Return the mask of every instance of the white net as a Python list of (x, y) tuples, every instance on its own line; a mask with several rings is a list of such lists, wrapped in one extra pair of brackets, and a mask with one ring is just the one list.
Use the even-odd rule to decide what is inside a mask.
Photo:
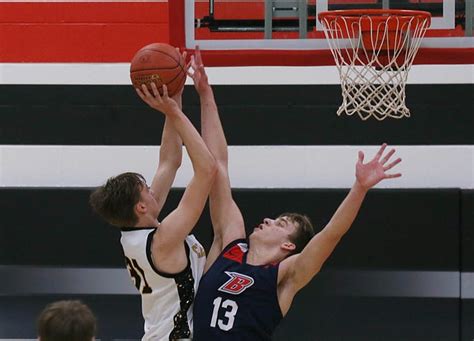
[[(326, 37), (340, 75), (343, 101), (337, 112), (338, 115), (345, 113), (349, 115), (357, 114), (364, 120), (374, 116), (377, 120), (382, 120), (388, 117), (397, 118), (410, 117), (410, 112), (405, 103), (405, 87), (409, 71), (424, 35), (430, 24), (430, 13), (417, 11), (423, 15), (403, 15), (398, 12), (387, 10), (371, 10), (369, 14), (353, 14), (349, 11), (337, 11), (321, 13), (319, 18), (323, 26)], [(331, 14), (341, 12), (346, 14)]]

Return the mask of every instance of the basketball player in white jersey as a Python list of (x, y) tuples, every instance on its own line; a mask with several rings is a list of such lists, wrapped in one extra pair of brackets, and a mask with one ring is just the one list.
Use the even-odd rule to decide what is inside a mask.
[[(216, 170), (215, 161), (199, 134), (181, 110), (181, 92), (172, 98), (168, 97), (166, 86), (162, 97), (153, 83), (151, 94), (144, 85), (137, 92), (141, 99), (151, 107), (165, 114), (166, 118), (161, 144), (159, 165), (150, 188), (142, 175), (135, 173), (124, 173), (109, 179), (91, 195), (90, 202), (94, 210), (111, 224), (120, 227), (122, 232), (121, 242), (125, 255), (127, 268), (142, 298), (142, 311), (145, 322), (143, 341), (183, 340), (192, 338), (192, 306), (194, 297), (205, 264), (205, 250), (194, 237), (188, 235), (195, 225), (203, 210)], [(194, 169), (194, 175), (187, 187), (177, 208), (159, 223), (158, 216), (166, 199), (182, 157), (182, 141), (186, 147)]]

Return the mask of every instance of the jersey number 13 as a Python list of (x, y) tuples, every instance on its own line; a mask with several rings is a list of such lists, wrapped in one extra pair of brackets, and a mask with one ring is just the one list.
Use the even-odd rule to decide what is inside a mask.
[(228, 331), (232, 329), (234, 324), (236, 314), (238, 310), (238, 306), (236, 302), (230, 299), (222, 300), (222, 297), (218, 297), (214, 299), (213, 304), (214, 306), (210, 326), (214, 328), (217, 327), (224, 331)]

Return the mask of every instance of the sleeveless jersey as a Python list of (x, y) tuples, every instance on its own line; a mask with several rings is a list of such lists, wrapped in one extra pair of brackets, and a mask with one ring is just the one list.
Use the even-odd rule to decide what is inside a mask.
[(229, 244), (219, 256), (215, 262), (202, 278), (199, 287), (195, 300), (194, 309), (194, 336), (193, 341), (244, 340), (248, 341), (257, 340), (271, 340), (272, 334), (282, 317), (277, 295), (277, 287), (278, 265), (254, 266), (246, 263), (246, 258), (248, 247), (246, 239), (240, 239)]
[(195, 295), (204, 267), (206, 257), (204, 249), (194, 236), (190, 235), (185, 239), (185, 247), (189, 265), (181, 272), (177, 274), (169, 274), (160, 272), (153, 264), (151, 252), (151, 244), (156, 228), (126, 228), (122, 229), (121, 243), (123, 248), (126, 260), (126, 265), (133, 282), (141, 294), (142, 306), (142, 313), (145, 321), (143, 341), (155, 341), (185, 339), (192, 337), (193, 324), (192, 307)]

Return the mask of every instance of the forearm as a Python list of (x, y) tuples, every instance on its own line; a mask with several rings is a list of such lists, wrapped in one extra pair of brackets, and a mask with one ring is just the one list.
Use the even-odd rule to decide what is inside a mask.
[(331, 254), (341, 239), (349, 229), (353, 223), (359, 211), (368, 190), (384, 179), (400, 177), (401, 173), (391, 174), (384, 173), (388, 170), (392, 168), (402, 160), (400, 158), (388, 164), (390, 158), (396, 150), (392, 149), (384, 157), (383, 153), (386, 146), (384, 143), (377, 153), (371, 161), (364, 163), (364, 156), (363, 152), (359, 151), (356, 167), (356, 181), (348, 194), (338, 208), (329, 222), (323, 230), (314, 236), (299, 255), (295, 255), (292, 259), (282, 262), (290, 275), (288, 278), (295, 293), (309, 282), (314, 275), (318, 273), (324, 263)]
[(180, 109), (175, 109), (173, 113), (168, 113), (168, 116), (171, 120), (176, 130), (179, 134), (185, 145), (189, 156), (192, 162), (193, 166), (195, 172), (211, 172), (215, 170), (215, 160), (199, 134), (190, 121)]
[(348, 231), (356, 217), (359, 211), (366, 194), (367, 190), (358, 184), (357, 180), (346, 197), (340, 205), (323, 231), (331, 236), (335, 238), (340, 238)]
[(159, 166), (166, 165), (167, 167), (179, 169), (182, 159), (182, 140), (170, 119), (166, 118), (162, 135), (162, 137), (159, 158)]
[(163, 131), (159, 159), (159, 164), (152, 181), (151, 188), (153, 190), (153, 194), (160, 208), (160, 210), (166, 199), (181, 163), (182, 155), (182, 141), (170, 120), (166, 119)]
[(324, 263), (332, 253), (342, 237), (349, 229), (358, 213), (367, 191), (360, 187), (356, 182), (331, 219), (324, 229), (313, 237), (300, 254), (295, 256), (294, 263), (291, 267), (290, 276), (296, 290), (297, 291), (306, 285), (320, 270)]
[(210, 151), (219, 163), (227, 167), (228, 158), (227, 143), (220, 119), (212, 88), (210, 86), (200, 93), (201, 113), (201, 117), (202, 135), (204, 140)]
[[(206, 86), (199, 92), (201, 105), (201, 122), (203, 139), (216, 160), (218, 168), (209, 196), (209, 204), (212, 224), (214, 233), (213, 252), (219, 253), (225, 245), (231, 241), (236, 239), (245, 237), (245, 232), (243, 219), (240, 211), (232, 197), (230, 182), (228, 172), (228, 161), (227, 142), (223, 130), (213, 92), (211, 86)], [(212, 263), (212, 255), (210, 254)]]

